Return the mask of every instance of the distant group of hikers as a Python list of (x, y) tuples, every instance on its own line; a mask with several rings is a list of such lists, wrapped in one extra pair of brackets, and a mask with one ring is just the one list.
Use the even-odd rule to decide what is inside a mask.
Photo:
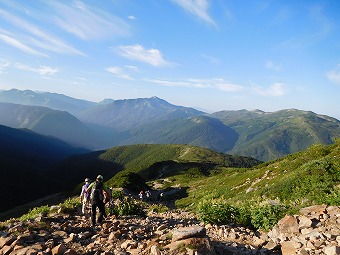
[(99, 212), (98, 219), (98, 223), (102, 223), (104, 217), (106, 217), (105, 206), (105, 202), (112, 200), (112, 194), (110, 189), (104, 184), (102, 175), (98, 175), (95, 181), (93, 182), (88, 178), (85, 179), (85, 183), (82, 187), (80, 196), (80, 200), (82, 204), (82, 213), (86, 215), (87, 213), (87, 208), (90, 204), (91, 208), (91, 220), (92, 226), (96, 226), (96, 213), (98, 208)]

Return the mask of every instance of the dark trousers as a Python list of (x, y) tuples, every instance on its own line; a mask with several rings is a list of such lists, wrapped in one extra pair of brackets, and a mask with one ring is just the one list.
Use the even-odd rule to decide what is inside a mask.
[(104, 202), (103, 201), (99, 201), (95, 203), (92, 203), (92, 214), (91, 216), (92, 226), (95, 226), (96, 222), (96, 209), (98, 208), (99, 210), (98, 223), (101, 223), (103, 219), (103, 217), (106, 217), (105, 208)]

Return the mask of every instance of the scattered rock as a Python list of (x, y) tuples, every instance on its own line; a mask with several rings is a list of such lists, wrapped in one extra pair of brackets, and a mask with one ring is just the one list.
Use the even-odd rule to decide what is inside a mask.
[[(292, 254), (309, 255), (315, 254), (334, 255), (340, 254), (340, 207), (334, 206), (317, 205), (301, 209), (301, 215), (286, 216), (277, 223), (269, 233), (252, 230), (238, 225), (219, 225), (209, 224), (205, 225), (192, 214), (183, 212), (169, 211), (162, 213), (151, 212), (147, 217), (131, 216), (119, 217), (109, 216), (101, 226), (92, 227), (89, 218), (69, 213), (56, 212), (51, 216), (44, 215), (35, 219), (22, 222), (11, 222), (1, 231), (0, 240), (0, 255), (31, 254), (38, 255), (79, 255), (83, 254), (120, 255), (201, 255), (246, 254), (253, 255), (288, 255)], [(48, 228), (44, 223), (48, 221)]]

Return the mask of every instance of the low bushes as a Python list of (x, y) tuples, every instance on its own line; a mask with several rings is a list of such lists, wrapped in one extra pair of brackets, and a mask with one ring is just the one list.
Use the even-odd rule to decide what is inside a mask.
[(124, 197), (123, 199), (118, 201), (113, 205), (110, 206), (109, 211), (110, 214), (123, 216), (132, 215), (141, 215), (141, 216), (145, 215), (145, 213), (143, 209), (143, 206), (139, 204), (136, 200), (128, 198), (129, 197)]
[(222, 201), (215, 200), (211, 201), (205, 201), (200, 204), (198, 210), (198, 218), (206, 223), (219, 224), (229, 224), (231, 223), (238, 224), (254, 229), (270, 230), (288, 211), (288, 208), (284, 206), (280, 205), (275, 205), (267, 204), (263, 205), (259, 204), (251, 204), (243, 205), (236, 207)]

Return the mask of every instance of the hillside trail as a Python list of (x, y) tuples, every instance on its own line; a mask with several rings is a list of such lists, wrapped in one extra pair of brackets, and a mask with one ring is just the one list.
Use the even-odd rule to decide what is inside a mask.
[(164, 255), (168, 254), (175, 255), (189, 255), (210, 254), (214, 255), (227, 254), (265, 254), (269, 255), (311, 254), (337, 255), (340, 251), (340, 207), (319, 205), (300, 210), (301, 215), (287, 216), (280, 221), (270, 232), (253, 231), (244, 227), (231, 224), (223, 225), (214, 225), (201, 223), (194, 214), (179, 210), (172, 210), (162, 213), (150, 212), (143, 216), (108, 216), (102, 224), (91, 228), (89, 218), (80, 214), (80, 208), (69, 210), (53, 207), (57, 212), (46, 214), (42, 214), (35, 218), (21, 222), (17, 220), (12, 220), (3, 225), (0, 235), (0, 254), (5, 255), (33, 254), (50, 255), (69, 255), (84, 254), (93, 255), (97, 254), (108, 255)]

